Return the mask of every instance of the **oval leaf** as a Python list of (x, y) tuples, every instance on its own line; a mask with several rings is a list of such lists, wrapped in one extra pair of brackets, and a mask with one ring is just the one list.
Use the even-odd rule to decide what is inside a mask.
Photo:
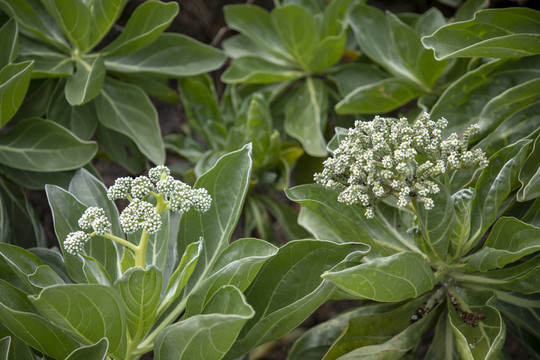
[(15, 114), (22, 103), (29, 86), (33, 65), (31, 61), (20, 63), (8, 65), (0, 70), (0, 127), (4, 126), (13, 116)]

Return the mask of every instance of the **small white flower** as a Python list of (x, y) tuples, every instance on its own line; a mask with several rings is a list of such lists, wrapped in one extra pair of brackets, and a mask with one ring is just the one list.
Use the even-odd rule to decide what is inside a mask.
[(133, 179), (129, 177), (124, 177), (116, 179), (115, 184), (108, 189), (107, 194), (108, 198), (113, 201), (119, 199), (126, 199), (131, 190), (131, 186)]
[(133, 180), (131, 188), (131, 196), (136, 199), (142, 199), (148, 195), (153, 188), (153, 185), (149, 178), (148, 178), (144, 176), (139, 176)]
[(155, 207), (151, 204), (145, 201), (138, 199), (134, 199), (122, 212), (120, 216), (120, 222), (125, 233), (132, 233), (140, 229), (146, 229), (147, 233), (152, 234), (158, 232), (162, 224), (161, 218)]
[(83, 252), (85, 243), (90, 240), (90, 235), (82, 231), (70, 232), (63, 243), (64, 248), (69, 254), (74, 255), (81, 254), (79, 253)]
[(112, 225), (105, 215), (104, 209), (96, 207), (88, 207), (79, 220), (78, 225), (83, 229), (88, 229), (92, 228), (96, 233), (98, 235), (102, 235), (110, 231)]
[(170, 175), (170, 171), (169, 168), (163, 165), (159, 165), (149, 170), (148, 175), (151, 181), (155, 183), (165, 178)]

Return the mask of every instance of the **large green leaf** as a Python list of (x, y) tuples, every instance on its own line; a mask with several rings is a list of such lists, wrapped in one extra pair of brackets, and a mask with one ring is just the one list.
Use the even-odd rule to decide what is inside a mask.
[(535, 255), (532, 259), (510, 266), (500, 269), (483, 272), (478, 272), (455, 275), (455, 279), (461, 282), (473, 283), (482, 286), (489, 284), (490, 288), (500, 289), (527, 294), (538, 293), (540, 290), (540, 255)]
[(39, 351), (55, 358), (65, 358), (72, 351), (76, 348), (76, 344), (61, 330), (45, 318), (39, 315), (35, 314), (31, 302), (27, 299), (28, 295), (5, 281), (0, 280), (0, 322), (5, 326), (20, 339)]
[(520, 172), (519, 179), (522, 185), (517, 195), (517, 201), (526, 201), (536, 199), (540, 194), (540, 168), (538, 165), (540, 162), (540, 135), (538, 135), (534, 141), (533, 148), (526, 160), (523, 167)]
[(101, 55), (89, 57), (81, 57), (76, 60), (76, 70), (74, 74), (66, 80), (65, 95), (67, 100), (70, 105), (75, 106), (83, 105), (98, 96), (99, 94), (105, 78), (105, 66)]
[(305, 82), (297, 89), (293, 93), (285, 106), (285, 131), (291, 136), (299, 140), (308, 154), (314, 156), (324, 156), (327, 154), (326, 149), (326, 143), (323, 134), (323, 129), (326, 127), (328, 102), (325, 86), (323, 80), (317, 79), (307, 78)]
[(499, 151), (489, 159), (490, 163), (488, 167), (484, 169), (477, 182), (476, 187), (477, 196), (473, 203), (473, 216), (471, 220), (471, 238), (465, 252), (472, 248), (484, 233), (504, 211), (503, 203), (512, 190), (515, 189), (518, 182), (518, 175), (525, 161), (530, 148), (532, 144), (531, 140), (524, 139), (504, 148)]
[(77, 106), (71, 106), (67, 101), (64, 90), (65, 82), (59, 81), (51, 97), (47, 110), (47, 118), (51, 119), (68, 129), (77, 136), (84, 140), (88, 140), (93, 136), (98, 124), (95, 103), (91, 101), (83, 105)]
[(0, 340), (0, 358), (7, 359), (8, 359), (9, 352), (11, 343), (11, 337), (9, 336), (7, 336), (1, 339)]
[(349, 15), (349, 21), (360, 47), (369, 57), (396, 77), (406, 79), (425, 91), (429, 91), (445, 67), (446, 62), (440, 62), (434, 59), (432, 51), (424, 48), (417, 33), (391, 13), (384, 14), (376, 8), (360, 4), (352, 9)]
[(540, 245), (538, 241), (540, 237), (540, 228), (534, 227), (512, 217), (502, 217), (494, 225), (487, 239), (483, 248), (469, 258), (467, 265), (475, 269), (483, 271), (496, 268), (500, 268), (515, 262), (519, 259), (529, 254), (540, 251)]
[(96, 100), (96, 105), (99, 123), (104, 126), (127, 136), (132, 139), (140, 150), (148, 159), (156, 164), (163, 164), (165, 157), (165, 152), (158, 122), (157, 112), (150, 100), (147, 96), (139, 87), (107, 78), (105, 81), (101, 90), (101, 94)]
[(0, 29), (0, 70), (6, 66), (14, 61), (18, 54), (18, 35), (17, 37), (18, 27), (16, 21), (13, 19), (9, 19)]
[[(64, 248), (63, 243), (69, 233), (80, 230), (78, 226), (78, 220), (86, 210), (88, 206), (85, 205), (71, 194), (58, 186), (50, 185), (46, 185), (46, 191), (52, 214), (55, 231), (66, 265), (69, 274), (73, 281), (82, 283), (86, 282), (86, 277), (82, 268), (83, 264), (79, 257), (66, 252)], [(118, 265), (116, 248), (112, 241), (103, 238), (99, 236), (95, 236), (85, 245), (86, 254), (94, 258), (99, 261), (114, 279), (118, 271)]]
[(55, 285), (46, 288), (37, 296), (28, 297), (34, 306), (53, 323), (59, 326), (82, 343), (86, 345), (95, 344), (104, 337), (109, 338), (109, 352), (119, 357), (125, 356), (126, 348), (126, 309), (121, 297), (115, 289), (101, 285), (78, 284)]
[(338, 192), (319, 185), (310, 184), (302, 185), (286, 190), (286, 195), (292, 200), (302, 205), (298, 222), (319, 239), (341, 242), (355, 241), (365, 243), (372, 247), (373, 251), (378, 254), (388, 255), (403, 251), (419, 251), (414, 243), (412, 235), (406, 231), (411, 226), (401, 215), (397, 209), (381, 202), (375, 209), (375, 218), (367, 219), (364, 215), (364, 210), (357, 206), (350, 206), (337, 201)]
[(108, 338), (103, 338), (94, 345), (82, 346), (73, 351), (65, 360), (85, 360), (89, 359), (100, 360), (107, 360), (107, 355), (109, 344)]
[(396, 302), (417, 297), (430, 290), (436, 285), (437, 281), (429, 264), (420, 254), (412, 252), (402, 252), (387, 257), (383, 257), (368, 261), (362, 264), (342, 270), (324, 272), (322, 277), (332, 282), (345, 291), (361, 298), (387, 302)]
[(101, 145), (108, 156), (114, 161), (119, 164), (132, 174), (141, 174), (146, 168), (147, 159), (141, 152), (134, 141), (128, 137), (116, 131), (109, 129), (102, 125), (98, 124), (97, 132)]
[[(491, 292), (463, 289), (457, 289), (457, 292), (451, 294), (448, 303), (448, 322), (454, 334), (456, 345), (462, 359), (496, 359), (501, 350), (506, 338), (506, 329), (500, 313), (496, 307), (496, 298)], [(466, 313), (470, 313), (474, 317), (475, 313), (482, 316), (477, 325), (471, 325), (465, 322)], [(456, 304), (451, 302), (453, 297)]]
[(36, 213), (21, 187), (4, 178), (0, 178), (0, 202), (2, 218), (0, 229), (0, 242), (11, 243), (27, 248), (39, 246), (45, 246), (45, 235), (42, 228)]
[(82, 0), (42, 0), (43, 4), (49, 13), (56, 21), (61, 28), (64, 34), (77, 49), (81, 52), (85, 52), (88, 48), (90, 37), (90, 32), (89, 30), (92, 22), (89, 8), (84, 3)]
[(251, 145), (246, 145), (241, 149), (228, 154), (220, 158), (213, 168), (200, 177), (195, 184), (195, 188), (206, 188), (212, 197), (212, 205), (209, 211), (202, 213), (191, 211), (184, 214), (181, 219), (178, 237), (178, 249), (181, 253), (188, 245), (201, 237), (204, 239), (203, 250), (193, 274), (187, 285), (188, 290), (194, 288), (208, 273), (220, 254), (227, 246), (233, 231), (236, 226), (248, 188), (252, 163), (250, 158), (251, 152)]
[(472, 20), (450, 24), (441, 28), (430, 36), (425, 37), (421, 40), (425, 46), (434, 50), (437, 59), (445, 59), (453, 57), (478, 57), (501, 58), (521, 57), (540, 53), (540, 12), (529, 8), (507, 8), (503, 9), (490, 9), (478, 11)]
[(20, 25), (36, 37), (51, 45), (52, 45), (66, 53), (70, 53), (70, 48), (63, 36), (56, 22), (47, 12), (39, 0), (0, 0), (0, 6), (10, 15), (15, 18)]
[(30, 79), (33, 66), (32, 62), (28, 61), (26, 62), (11, 64), (6, 66), (0, 70), (0, 127), (4, 126), (13, 116), (17, 111), (19, 107), (22, 103), (29, 86)]
[(17, 169), (48, 172), (74, 169), (82, 166), (91, 160), (97, 151), (97, 143), (81, 140), (59, 125), (49, 120), (34, 118), (22, 121), (8, 131), (0, 135), (0, 162), (6, 165)]
[(439, 184), (440, 191), (433, 198), (434, 203), (438, 205), (429, 211), (422, 205), (418, 205), (418, 217), (420, 228), (422, 235), (422, 246), (425, 248), (423, 252), (431, 253), (442, 259), (446, 259), (448, 255), (451, 238), (450, 233), (453, 224), (454, 210), (454, 200), (451, 196), (447, 188), (443, 185)]
[(264, 263), (269, 259), (277, 252), (277, 248), (269, 243), (261, 240), (250, 238), (236, 240), (223, 251), (213, 267), (212, 274), (204, 280), (201, 284), (190, 296), (188, 300), (185, 314), (185, 318), (201, 313), (205, 305), (210, 299), (222, 286), (229, 285), (233, 285), (241, 291), (245, 290), (255, 277)]
[(266, 158), (272, 155), (271, 147), (272, 125), (272, 117), (268, 103), (262, 94), (256, 93), (251, 99), (245, 115), (246, 117), (245, 130), (245, 142), (252, 142), (252, 159), (255, 167), (259, 168), (263, 166)]
[(246, 56), (235, 60), (232, 63), (223, 74), (221, 78), (224, 82), (229, 83), (262, 84), (286, 81), (296, 79), (301, 77), (305, 74), (299, 70), (286, 65), (277, 64), (269, 61), (264, 58), (252, 56)]
[[(445, 117), (448, 121), (448, 127), (442, 132), (448, 134), (455, 132), (459, 134), (464, 132), (469, 125), (478, 122), (485, 106), (491, 101), (498, 98), (498, 106), (512, 106), (512, 101), (517, 100), (514, 96), (507, 98), (502, 97), (496, 98), (501, 94), (511, 88), (530, 81), (540, 76), (540, 56), (532, 56), (520, 59), (490, 62), (481, 66), (474, 70), (469, 72), (453, 83), (446, 89), (431, 110), (431, 116), (435, 119)], [(500, 115), (495, 111), (493, 115)]]
[(161, 34), (155, 41), (139, 50), (122, 56), (110, 57), (106, 59), (105, 64), (108, 70), (126, 73), (149, 73), (155, 75), (179, 77), (177, 76), (190, 76), (200, 74), (214, 70), (222, 66), (225, 60), (225, 55), (219, 50), (215, 48), (201, 43), (185, 35), (168, 33), (166, 34)]
[(47, 107), (55, 86), (58, 81), (55, 79), (45, 79), (41, 80), (35, 80), (31, 81), (21, 106), (19, 108), (13, 119), (18, 121), (33, 117), (43, 117), (46, 113)]
[(387, 309), (381, 308), (378, 312), (362, 314), (350, 319), (348, 325), (323, 358), (325, 360), (346, 359), (397, 359), (402, 358), (404, 354), (415, 348), (420, 341), (424, 332), (430, 327), (438, 315), (439, 309), (433, 307), (437, 304), (432, 304), (429, 313), (411, 324), (411, 316), (415, 314), (423, 303), (425, 308), (428, 297), (424, 296), (396, 307)]
[(224, 7), (224, 12), (226, 21), (229, 27), (240, 32), (251, 40), (255, 44), (266, 52), (283, 61), (290, 64), (294, 62), (294, 58), (289, 53), (280, 37), (276, 32), (270, 14), (261, 7), (252, 5), (229, 5)]
[(278, 250), (277, 254), (265, 263), (249, 287), (245, 291), (247, 300), (254, 307), (256, 314), (246, 325), (242, 330), (236, 343), (227, 355), (228, 359), (235, 358), (246, 353), (258, 344), (280, 337), (296, 327), (333, 294), (335, 287), (329, 282), (321, 278), (321, 274), (335, 266), (344, 260), (356, 261), (367, 253), (369, 248), (365, 244), (352, 243), (338, 244), (330, 242), (313, 240), (300, 240), (289, 242)]
[(185, 360), (192, 359), (219, 360), (232, 346), (241, 328), (254, 314), (253, 308), (247, 303), (242, 293), (233, 286), (223, 286), (210, 300), (204, 309), (203, 313), (178, 322), (164, 329), (155, 340), (155, 353), (156, 359), (166, 360), (171, 359), (181, 359)]
[(138, 6), (131, 15), (127, 23), (123, 32), (112, 42), (101, 51), (106, 57), (115, 56), (121, 56), (139, 50), (154, 41), (171, 23), (178, 13), (178, 4), (174, 2), (165, 3), (157, 1), (147, 1)]
[(73, 60), (70, 56), (48, 44), (22, 36), (20, 37), (19, 52), (19, 60), (24, 61), (33, 61), (32, 78), (40, 78), (63, 77), (72, 76), (74, 69)]
[(274, 9), (270, 15), (270, 19), (273, 25), (275, 31), (290, 56), (292, 56), (302, 69), (309, 70), (309, 65), (315, 53), (316, 47), (318, 40), (316, 24), (313, 15), (303, 8), (295, 5), (285, 5)]
[(92, 48), (100, 42), (120, 16), (128, 0), (92, 0), (90, 8), (90, 12), (92, 25), (91, 30), (89, 48)]
[(40, 287), (36, 286), (30, 281), (29, 276), (35, 273), (42, 264), (37, 256), (18, 246), (0, 243), (0, 257), (3, 258), (4, 263), (8, 266), (9, 270), (5, 269), (4, 271), (9, 271), (16, 276), (24, 286), (27, 293), (39, 293)]
[(134, 267), (127, 270), (120, 279), (115, 282), (114, 287), (119, 291), (126, 308), (126, 325), (132, 340), (141, 339), (148, 329), (152, 326), (156, 316), (156, 310), (160, 295), (162, 282), (161, 275), (161, 271), (153, 266), (151, 266), (146, 269), (139, 267)]
[(424, 91), (420, 89), (414, 84), (407, 80), (398, 78), (390, 78), (359, 87), (350, 92), (336, 105), (336, 111), (340, 114), (362, 114), (385, 113), (398, 108), (424, 93)]

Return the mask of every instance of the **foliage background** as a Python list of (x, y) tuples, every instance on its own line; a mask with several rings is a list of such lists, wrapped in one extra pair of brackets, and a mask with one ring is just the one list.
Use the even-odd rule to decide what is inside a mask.
[[(226, 27), (223, 12), (223, 7), (228, 4), (245, 4), (247, 1), (221, 0), (176, 0), (180, 6), (180, 12), (166, 31), (185, 34), (204, 43), (220, 48), (222, 41), (236, 33)], [(445, 16), (450, 17), (455, 13), (455, 7), (459, 5), (460, 0), (379, 0), (366, 2), (370, 5), (395, 13), (406, 12), (423, 13), (432, 7), (438, 8)], [(163, 136), (178, 133), (183, 124), (187, 122), (186, 115), (180, 103), (169, 103), (152, 98), (159, 114), (159, 122)], [(29, 198), (36, 209), (47, 236), (48, 246), (56, 245), (56, 239), (53, 231), (51, 213), (45, 196), (42, 191), (27, 191)], [(304, 323), (303, 327), (308, 328), (333, 317), (348, 308), (359, 305), (357, 301), (342, 301), (325, 304)], [(106, 185), (111, 185), (117, 177), (129, 175), (127, 171), (115, 163), (106, 161), (98, 156), (93, 163)], [(495, 8), (515, 6), (524, 6), (539, 9), (540, 4), (537, 0), (492, 1), (490, 7)], [(272, 350), (263, 355), (258, 359), (284, 359), (288, 348), (292, 341), (285, 339)], [(116, 26), (123, 26), (136, 7), (145, 0), (130, 0)], [(510, 336), (505, 347), (511, 358), (521, 358), (525, 355), (514, 340)], [(225, 66), (211, 74), (219, 96), (224, 92), (224, 84), (219, 80), (228, 63)], [(273, 0), (248, 0), (247, 3), (258, 5), (270, 10), (273, 6)], [(181, 164), (184, 160), (171, 153), (167, 153), (167, 165)], [(286, 238), (277, 236), (278, 243), (284, 243)], [(177, 89), (175, 81), (170, 81), (170, 88)], [(407, 105), (403, 109), (394, 112), (395, 114), (405, 112)], [(279, 231), (279, 226), (277, 222), (272, 226)], [(238, 237), (242, 234), (242, 229), (237, 229)], [(297, 174), (306, 170), (297, 168)], [(300, 159), (300, 163), (309, 161), (307, 159)], [(279, 200), (286, 200), (283, 194)], [(308, 176), (314, 172), (310, 171)]]

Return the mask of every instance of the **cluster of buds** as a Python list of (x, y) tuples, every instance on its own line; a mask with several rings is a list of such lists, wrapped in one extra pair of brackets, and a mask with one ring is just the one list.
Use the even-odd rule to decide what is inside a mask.
[[(212, 199), (205, 188), (193, 189), (188, 185), (170, 176), (170, 170), (166, 167), (161, 165), (149, 170), (149, 177), (141, 176), (134, 178), (126, 177), (118, 178), (113, 186), (108, 189), (107, 194), (109, 200), (126, 199), (130, 202), (120, 215), (120, 223), (124, 232), (128, 234), (141, 230), (148, 234), (158, 233), (162, 225), (161, 214), (168, 210), (182, 213), (187, 211), (192, 207), (199, 212), (206, 212), (211, 208)], [(104, 209), (96, 207), (89, 207), (77, 222), (80, 228), (87, 231), (77, 231), (69, 234), (64, 242), (64, 247), (68, 253), (75, 255), (82, 252), (85, 244), (93, 236), (104, 236), (112, 240), (125, 244), (122, 239), (110, 234), (112, 225), (106, 216)], [(149, 201), (152, 196), (156, 201)]]
[(439, 175), (455, 170), (471, 167), (477, 164), (482, 168), (488, 165), (485, 153), (479, 149), (467, 150), (469, 136), (479, 130), (478, 125), (471, 125), (461, 137), (454, 133), (445, 140), (442, 139), (442, 131), (447, 125), (447, 120), (443, 118), (435, 122), (430, 119), (429, 114), (425, 113), (411, 127), (405, 118), (399, 119), (376, 117), (370, 122), (356, 121), (331, 158), (325, 159), (323, 172), (314, 175), (316, 182), (328, 187), (341, 190), (338, 200), (350, 205), (357, 204), (366, 208), (365, 216), (369, 218), (373, 218), (373, 205), (392, 194), (397, 198), (398, 207), (406, 207), (414, 198), (423, 203), (426, 209), (431, 209), (434, 205), (429, 195), (436, 193), (441, 189), (431, 180)]

